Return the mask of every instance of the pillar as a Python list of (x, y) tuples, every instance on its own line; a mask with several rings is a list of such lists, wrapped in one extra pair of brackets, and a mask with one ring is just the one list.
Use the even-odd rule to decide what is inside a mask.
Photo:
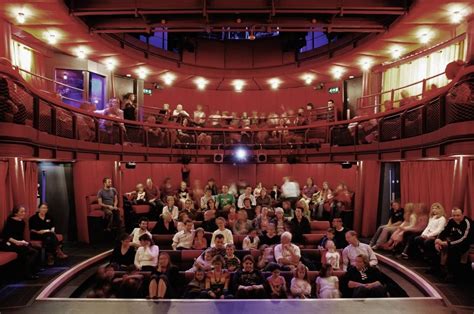
[(473, 63), (474, 61), (474, 14), (471, 14), (471, 15), (467, 17), (467, 21), (466, 40), (466, 52), (465, 61), (468, 63)]
[[(452, 197), (452, 206), (459, 207), (463, 209), (465, 202), (466, 193), (468, 193), (467, 189), (468, 181), (469, 158), (466, 156), (458, 156), (455, 161), (453, 178)], [(446, 209), (449, 215), (450, 209)]]
[(6, 58), (11, 61), (12, 61), (11, 34), (11, 26), (8, 22), (1, 20), (0, 21), (0, 57), (2, 57)]

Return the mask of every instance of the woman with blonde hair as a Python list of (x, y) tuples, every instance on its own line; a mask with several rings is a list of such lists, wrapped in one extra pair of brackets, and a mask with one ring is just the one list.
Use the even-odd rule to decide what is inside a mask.
[[(402, 255), (403, 258), (407, 259), (409, 255), (416, 256), (417, 251), (422, 253), (431, 251), (429, 249), (427, 250), (424, 248), (429, 248), (434, 246), (434, 242), (439, 234), (443, 231), (446, 225), (447, 221), (445, 214), (445, 210), (441, 203), (436, 202), (431, 205), (431, 211), (430, 211), (428, 224), (421, 234), (422, 235), (415, 236), (407, 245)], [(408, 251), (411, 247), (413, 252)]]
[(385, 250), (391, 250), (397, 245), (398, 245), (403, 238), (403, 233), (406, 228), (410, 228), (414, 226), (416, 222), (417, 218), (414, 212), (414, 207), (415, 207), (414, 203), (406, 203), (404, 209), (404, 220), (397, 229), (393, 232), (391, 237), (389, 241), (379, 247)]

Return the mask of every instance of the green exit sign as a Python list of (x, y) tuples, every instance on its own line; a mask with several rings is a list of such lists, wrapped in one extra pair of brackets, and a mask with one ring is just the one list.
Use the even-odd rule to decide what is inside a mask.
[(330, 94), (334, 94), (339, 93), (340, 90), (339, 87), (332, 87), (328, 89), (328, 91)]
[(152, 95), (152, 89), (150, 89), (144, 88), (143, 91), (144, 95)]

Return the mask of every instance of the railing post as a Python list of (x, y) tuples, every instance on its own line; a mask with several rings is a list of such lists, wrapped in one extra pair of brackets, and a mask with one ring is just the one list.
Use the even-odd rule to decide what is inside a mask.
[(143, 134), (143, 142), (145, 147), (148, 147), (149, 145), (148, 131), (144, 128), (146, 127), (141, 126)]
[(55, 107), (51, 107), (50, 109), (51, 115), (51, 134), (53, 135), (57, 135), (57, 123), (56, 119), (57, 115), (57, 111)]
[(421, 106), (421, 134), (425, 134), (426, 130), (426, 105), (428, 104), (425, 104)]
[[(122, 128), (120, 124), (121, 123), (116, 123), (114, 120), (114, 125), (117, 125), (119, 132), (119, 142), (122, 146), (124, 142), (124, 130), (122, 130)], [(114, 142), (113, 144), (115, 144)]]
[(71, 113), (72, 117), (72, 137), (73, 139), (77, 139), (78, 138), (77, 133), (77, 115), (73, 113)]
[(354, 136), (353, 141), (354, 145), (358, 145), (359, 131), (359, 122), (356, 122)]
[(405, 117), (406, 111), (404, 111), (404, 112), (400, 114), (400, 139), (403, 139), (405, 135), (404, 129), (405, 123)]
[(391, 98), (390, 99), (393, 107), (394, 105), (394, 94), (395, 92), (393, 88), (391, 91), (391, 97), (390, 95)]
[(422, 82), (422, 97), (424, 97), (426, 89), (426, 79), (423, 79)]
[(98, 119), (94, 117), (93, 120), (94, 118), (95, 130), (95, 142), (100, 143), (100, 136), (99, 123)]
[(40, 123), (40, 101), (39, 97), (35, 95), (33, 99), (33, 128), (39, 130)]
[(439, 115), (440, 115), (439, 128), (445, 126), (446, 122), (446, 113), (447, 115), (446, 106), (446, 99), (444, 96), (440, 96), (439, 101), (440, 102), (439, 109), (440, 110)]

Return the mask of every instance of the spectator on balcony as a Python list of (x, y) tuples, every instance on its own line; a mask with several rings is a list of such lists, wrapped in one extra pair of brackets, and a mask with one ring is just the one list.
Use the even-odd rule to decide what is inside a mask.
[(336, 107), (335, 106), (334, 100), (330, 99), (329, 101), (328, 99), (327, 105), (326, 120), (329, 122), (339, 121), (340, 119), (340, 117)]
[(382, 105), (382, 112), (387, 112), (393, 110), (393, 102), (390, 100), (385, 100)]
[(238, 218), (233, 227), (233, 233), (239, 235), (247, 235), (249, 231), (252, 227), (252, 221), (248, 219), (248, 215), (246, 210), (242, 209), (238, 211)]
[(417, 97), (415, 96), (410, 96), (408, 90), (402, 90), (400, 94), (401, 98), (399, 103), (399, 107), (408, 106), (414, 103), (417, 99)]
[(221, 119), (222, 117), (219, 110), (218, 110), (211, 114), (208, 119), (210, 123), (211, 127), (217, 127), (221, 126)]
[(354, 267), (348, 270), (346, 277), (348, 281), (347, 287), (349, 288), (349, 295), (355, 298), (377, 298), (386, 296), (386, 291), (381, 281), (381, 275), (377, 268), (371, 265), (367, 256), (362, 254), (360, 254), (354, 258)]
[(211, 149), (212, 141), (212, 136), (204, 132), (201, 133), (200, 132), (197, 138), (197, 142), (200, 149)]
[(172, 117), (176, 120), (178, 121), (179, 120), (182, 118), (189, 117), (189, 114), (183, 109), (183, 105), (181, 104), (177, 104), (176, 108), (177, 109), (173, 110)]
[(137, 108), (135, 100), (136, 100), (135, 94), (131, 93), (128, 93), (123, 96), (123, 109), (124, 119), (129, 120), (136, 121), (137, 119)]
[(228, 211), (228, 210), (230, 206), (235, 204), (235, 199), (233, 195), (234, 194), (229, 193), (229, 189), (228, 185), (223, 185), (221, 191), (222, 193), (218, 195), (216, 199), (219, 210), (221, 210)]
[(252, 187), (249, 185), (247, 185), (243, 194), (239, 196), (237, 203), (237, 207), (240, 209), (244, 207), (244, 199), (248, 198), (251, 202), (251, 206), (256, 206), (256, 200), (254, 195), (252, 195)]
[[(148, 141), (150, 146), (154, 146), (161, 145), (163, 142), (163, 133), (160, 128), (146, 125), (144, 126), (143, 127), (144, 131), (148, 133)], [(156, 117), (152, 115), (148, 116), (145, 122), (148, 124), (152, 125), (156, 125)]]
[(202, 105), (198, 104), (196, 107), (196, 109), (193, 114), (194, 122), (198, 127), (202, 127), (205, 125), (206, 119), (206, 114), (203, 110), (203, 109)]
[[(474, 104), (474, 85), (472, 82), (472, 74), (469, 75), (462, 78), (449, 90), (446, 96), (446, 102), (448, 105), (455, 104)], [(445, 74), (448, 80), (452, 80), (456, 78), (466, 64), (459, 60), (451, 62), (447, 65), (445, 70)]]
[(178, 207), (176, 206), (175, 205), (175, 199), (173, 195), (169, 195), (166, 200), (166, 204), (163, 208), (162, 213), (168, 213), (171, 215), (172, 219), (176, 221), (178, 219), (179, 211)]
[(295, 214), (291, 221), (291, 232), (293, 236), (293, 242), (297, 244), (303, 244), (304, 239), (303, 236), (305, 234), (309, 234), (311, 230), (310, 223), (308, 219), (304, 216), (303, 215), (303, 208), (299, 207), (298, 206), (295, 210), (294, 214)]
[(121, 224), (120, 216), (120, 212), (118, 206), (118, 194), (116, 190), (112, 185), (112, 179), (107, 177), (103, 179), (103, 188), (97, 193), (98, 203), (104, 212), (104, 218), (106, 221), (106, 230), (108, 231), (119, 228)]
[(308, 121), (308, 123), (311, 123), (317, 120), (315, 114), (314, 110), (314, 106), (311, 102), (306, 105), (306, 114)]
[(163, 108), (159, 110), (159, 112), (157, 118), (158, 124), (163, 124), (168, 122), (170, 118), (170, 105), (166, 103), (164, 105), (163, 103)]
[(375, 250), (381, 245), (387, 242), (388, 238), (400, 225), (403, 221), (404, 213), (404, 209), (400, 205), (399, 201), (396, 200), (391, 202), (391, 205), (389, 217), (387, 224), (379, 226), (376, 232), (371, 240), (369, 244)]
[(370, 266), (377, 266), (378, 262), (377, 258), (370, 246), (366, 244), (359, 241), (357, 232), (351, 230), (345, 234), (346, 240), (349, 244), (342, 252), (343, 266), (343, 270), (347, 271), (349, 269), (356, 266), (356, 260), (358, 256), (362, 254), (367, 257), (370, 262)]
[(308, 117), (306, 113), (305, 114), (305, 110), (303, 107), (299, 108), (294, 122), (294, 124), (297, 126), (301, 126), (308, 125), (309, 123)]
[[(77, 135), (79, 140), (91, 141), (95, 141), (95, 131), (96, 127), (95, 122), (93, 118), (85, 114), (76, 114), (77, 120)], [(80, 105), (79, 109), (86, 111), (88, 113), (93, 113), (95, 109), (95, 105), (89, 102), (85, 102)]]
[(160, 215), (160, 216), (155, 226), (152, 231), (152, 234), (175, 234), (177, 231), (174, 221), (173, 222), (172, 216), (169, 212), (165, 212)]

